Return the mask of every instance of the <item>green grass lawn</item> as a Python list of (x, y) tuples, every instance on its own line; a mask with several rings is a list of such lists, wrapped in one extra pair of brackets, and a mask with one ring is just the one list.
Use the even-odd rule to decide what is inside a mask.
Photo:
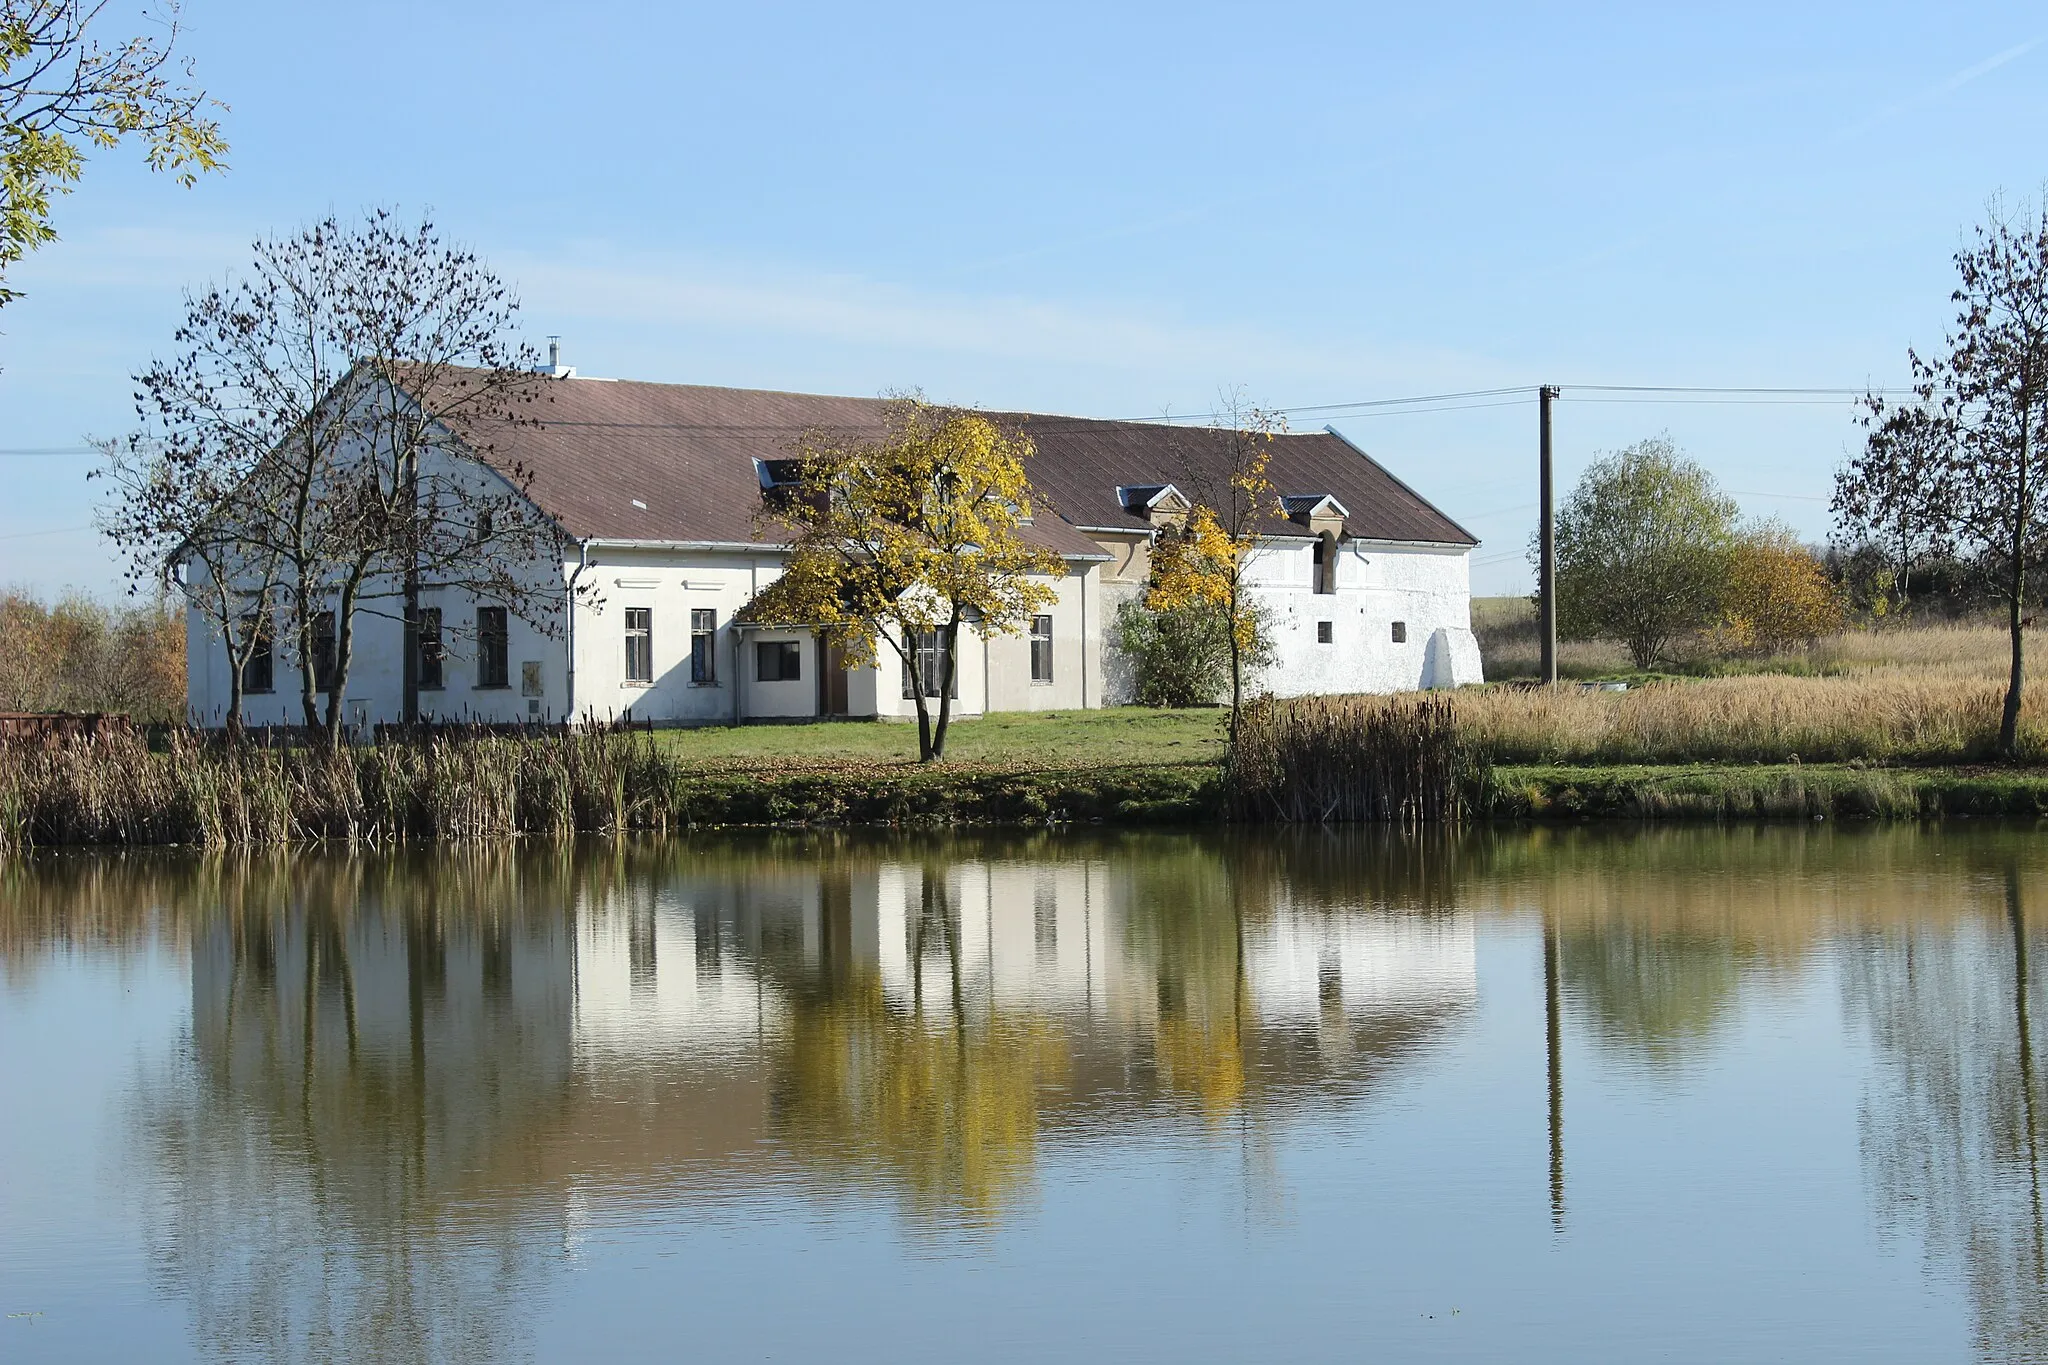
[[(1218, 708), (1181, 710), (1125, 707), (1093, 711), (1005, 712), (955, 721), (948, 733), (947, 764), (1024, 769), (1073, 768), (1213, 762), (1221, 759), (1227, 712)], [(736, 764), (774, 768), (916, 763), (918, 742), (915, 722), (844, 721), (656, 731), (658, 743), (682, 757), (710, 764)]]

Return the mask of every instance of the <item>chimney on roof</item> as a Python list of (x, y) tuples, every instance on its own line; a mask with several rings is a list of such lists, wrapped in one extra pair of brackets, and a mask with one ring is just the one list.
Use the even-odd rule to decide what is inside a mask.
[(554, 378), (575, 378), (575, 368), (563, 366), (560, 362), (560, 335), (551, 333), (548, 337), (548, 354), (546, 364), (536, 367), (536, 372)]

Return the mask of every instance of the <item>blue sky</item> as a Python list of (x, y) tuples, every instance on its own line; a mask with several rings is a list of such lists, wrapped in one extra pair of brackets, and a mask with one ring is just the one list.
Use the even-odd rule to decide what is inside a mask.
[[(29, 297), (0, 312), (0, 450), (69, 447), (132, 423), (130, 374), (168, 346), (184, 289), (235, 270), (255, 236), (377, 204), (432, 211), (518, 287), (533, 340), (554, 332), (586, 374), (858, 394), (915, 386), (952, 402), (1106, 416), (1205, 411), (1226, 385), (1285, 407), (1533, 384), (1857, 385), (1902, 382), (1906, 346), (1938, 344), (1949, 317), (1950, 254), (1991, 195), (2031, 196), (2048, 176), (2048, 14), (2035, 5), (1467, 6), (680, 6), (370, 3), (330, 7), (187, 0), (184, 49), (227, 111), (232, 169), (188, 192), (144, 173), (129, 153), (101, 154), (56, 215), (63, 237), (13, 274)], [(1758, 512), (1823, 536), (1831, 472), (1858, 437), (1846, 403), (1612, 402), (1568, 392), (1557, 418), (1564, 478), (1603, 450), (1666, 431)], [(1477, 590), (1526, 590), (1521, 550), (1533, 525), (1535, 408), (1529, 403), (1341, 419), (1342, 429), (1478, 534)], [(117, 591), (117, 567), (91, 533), (86, 457), (0, 455), (0, 585)]]

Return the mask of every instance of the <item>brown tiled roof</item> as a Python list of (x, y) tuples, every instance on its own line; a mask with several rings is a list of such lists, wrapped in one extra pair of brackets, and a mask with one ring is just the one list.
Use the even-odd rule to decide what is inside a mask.
[[(1118, 486), (1172, 484), (1193, 501), (1201, 501), (1203, 484), (1222, 485), (1228, 470), (1227, 434), (1210, 429), (1009, 413), (1001, 419), (1016, 422), (1033, 440), (1039, 454), (1031, 469), (1032, 482), (1046, 500), (1075, 526), (1145, 529), (1146, 519), (1126, 509), (1118, 496)], [(1358, 448), (1331, 432), (1277, 436), (1271, 444), (1267, 478), (1279, 496), (1331, 495), (1347, 509), (1346, 530), (1352, 536), (1372, 540), (1475, 546), (1476, 539)], [(1307, 527), (1275, 517), (1262, 529), (1272, 535), (1309, 537)]]
[[(785, 458), (804, 430), (821, 427), (852, 433), (881, 433), (886, 405), (880, 400), (626, 381), (568, 379), (543, 382), (541, 401), (520, 409), (533, 423), (476, 425), (459, 432), (502, 470), (517, 466), (529, 476), (528, 494), (573, 537), (666, 542), (774, 543), (776, 532), (755, 522), (762, 494), (754, 461)], [(1117, 485), (1176, 482), (1189, 494), (1189, 468), (1213, 463), (1217, 445), (1200, 430), (1062, 417), (990, 414), (1024, 429), (1037, 446), (1029, 477), (1056, 516), (1040, 515), (1026, 533), (1031, 540), (1068, 557), (1099, 557), (1099, 547), (1074, 527), (1147, 527), (1118, 500)], [(1269, 477), (1281, 494), (1331, 493), (1348, 508), (1350, 533), (1367, 538), (1472, 545), (1475, 540), (1370, 459), (1332, 434), (1287, 436), (1276, 441)], [(1294, 523), (1276, 522), (1274, 534), (1308, 534)]]

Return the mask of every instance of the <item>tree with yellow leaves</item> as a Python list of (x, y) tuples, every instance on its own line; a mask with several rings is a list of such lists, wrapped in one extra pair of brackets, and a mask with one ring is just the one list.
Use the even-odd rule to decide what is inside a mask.
[[(1027, 543), (1020, 533), (1032, 516), (1033, 493), (1024, 468), (1034, 449), (1027, 437), (1004, 431), (984, 415), (931, 404), (914, 395), (891, 401), (879, 439), (813, 429), (796, 443), (793, 479), (778, 486), (763, 515), (791, 532), (790, 558), (783, 575), (758, 594), (747, 611), (759, 623), (812, 627), (823, 641), (841, 649), (848, 667), (873, 666), (884, 641), (903, 661), (919, 720), (920, 762), (942, 759), (951, 715), (958, 635), (969, 621), (985, 634), (1016, 634), (1057, 595), (1044, 578), (1062, 576), (1066, 566), (1057, 554)], [(931, 715), (930, 695), (939, 699), (937, 719)]]
[(1724, 646), (1738, 653), (1765, 654), (1792, 646), (1805, 646), (1842, 628), (1845, 616), (1842, 594), (1829, 577), (1825, 567), (1784, 524), (1768, 520), (1739, 535), (1728, 554), (1721, 634)]
[(1164, 613), (1202, 605), (1220, 612), (1228, 626), (1231, 690), (1230, 736), (1235, 741), (1247, 664), (1257, 666), (1269, 653), (1263, 615), (1248, 591), (1247, 574), (1259, 547), (1262, 524), (1281, 515), (1277, 496), (1267, 476), (1273, 439), (1285, 431), (1284, 417), (1249, 405), (1233, 394), (1222, 407), (1220, 425), (1187, 432), (1181, 462), (1193, 505), (1182, 526), (1162, 533), (1153, 548), (1151, 578), (1144, 601), (1147, 608)]

